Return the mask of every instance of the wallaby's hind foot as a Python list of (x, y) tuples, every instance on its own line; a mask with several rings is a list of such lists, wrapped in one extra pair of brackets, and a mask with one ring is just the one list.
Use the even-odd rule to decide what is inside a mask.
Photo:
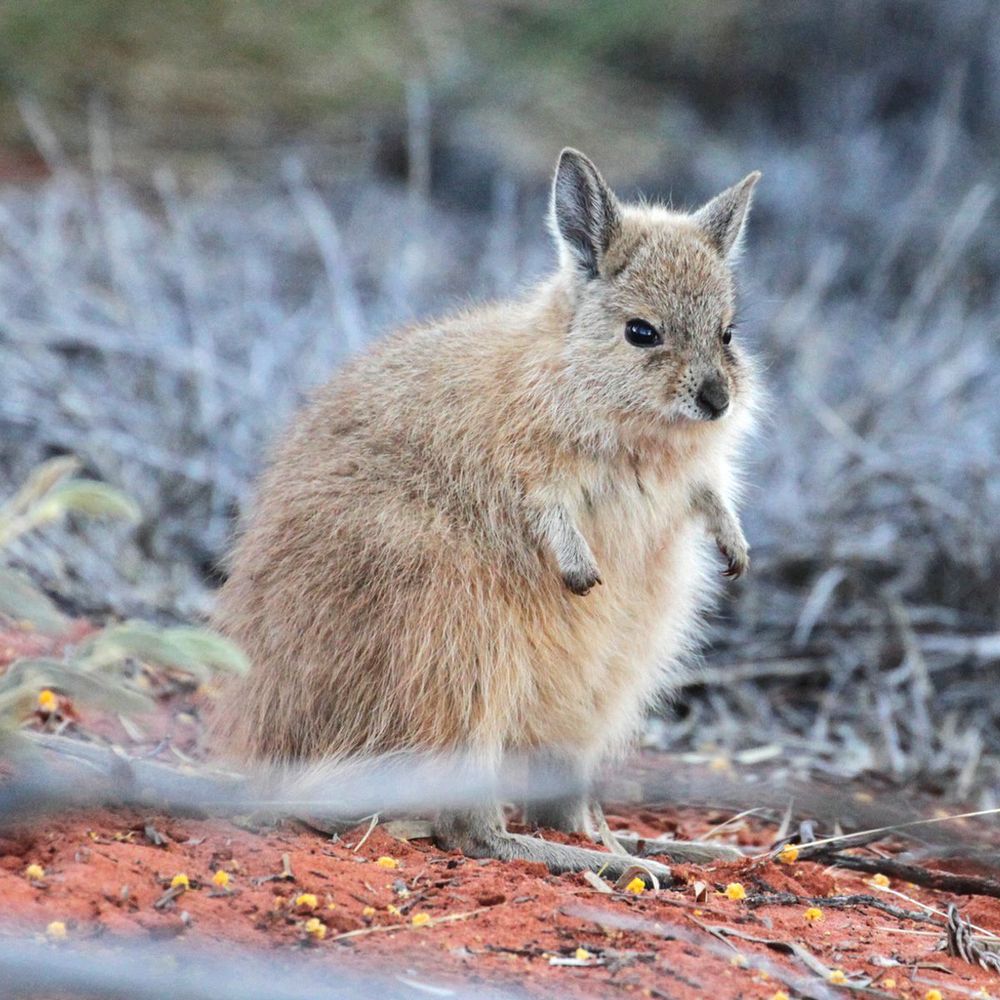
[(524, 810), (524, 824), (535, 829), (550, 829), (570, 833), (583, 833), (593, 838), (593, 825), (589, 812), (587, 799), (581, 796), (528, 804)]
[[(442, 849), (459, 851), (471, 858), (492, 858), (503, 861), (520, 860), (539, 862), (556, 874), (589, 870), (597, 872), (610, 879), (616, 879), (635, 864), (633, 857), (573, 846), (553, 843), (535, 837), (507, 832), (499, 809), (485, 807), (480, 810), (458, 813), (441, 814), (434, 824), (434, 840)], [(661, 863), (643, 860), (643, 866), (663, 884), (670, 882), (671, 870)]]
[(637, 857), (646, 858), (652, 855), (668, 855), (673, 861), (680, 862), (703, 863), (720, 860), (737, 860), (746, 857), (738, 848), (729, 845), (698, 841), (682, 841), (666, 838), (646, 838), (630, 832), (616, 831), (614, 836), (624, 848)]

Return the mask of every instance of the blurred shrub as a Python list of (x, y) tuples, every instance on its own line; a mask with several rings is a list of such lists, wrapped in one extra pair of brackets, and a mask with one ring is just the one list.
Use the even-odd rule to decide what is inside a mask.
[[(11, 725), (30, 711), (40, 690), (53, 688), (73, 700), (128, 714), (151, 711), (153, 699), (121, 669), (134, 660), (160, 670), (184, 675), (200, 682), (208, 681), (216, 671), (243, 672), (248, 668), (246, 658), (232, 644), (207, 630), (186, 627), (158, 628), (141, 621), (105, 627), (70, 647), (64, 659), (26, 658), (13, 661), (0, 676), (0, 730)], [(72, 514), (139, 521), (137, 505), (115, 489), (94, 480), (74, 478), (81, 464), (70, 456), (52, 459), (38, 467), (14, 496), (0, 507), (0, 550), (20, 536)], [(0, 622), (7, 618), (14, 627), (36, 630), (56, 638), (66, 636), (71, 620), (23, 573), (0, 562)]]

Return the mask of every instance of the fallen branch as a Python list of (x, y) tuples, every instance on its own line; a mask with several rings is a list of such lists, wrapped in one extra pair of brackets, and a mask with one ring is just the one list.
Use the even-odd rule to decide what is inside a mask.
[(930, 869), (885, 858), (869, 858), (830, 852), (820, 856), (825, 862), (849, 869), (873, 874), (880, 873), (931, 889), (965, 895), (976, 895), (1000, 898), (1000, 880), (980, 876), (962, 875)]

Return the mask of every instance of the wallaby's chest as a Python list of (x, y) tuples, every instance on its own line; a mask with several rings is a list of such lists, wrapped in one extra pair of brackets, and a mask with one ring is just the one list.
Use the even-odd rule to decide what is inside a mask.
[(628, 465), (612, 469), (592, 468), (581, 470), (574, 513), (601, 566), (614, 566), (624, 573), (641, 573), (656, 562), (659, 553), (691, 518), (691, 498), (694, 487), (693, 476), (683, 468), (666, 469)]

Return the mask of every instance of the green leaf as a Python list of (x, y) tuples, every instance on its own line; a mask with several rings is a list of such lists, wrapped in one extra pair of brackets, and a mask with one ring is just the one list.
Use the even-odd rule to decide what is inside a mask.
[(79, 471), (81, 462), (74, 456), (60, 456), (42, 463), (34, 469), (19, 490), (4, 504), (0, 508), (0, 525), (24, 513), (29, 507), (43, 496), (58, 483)]
[(32, 702), (42, 688), (54, 688), (74, 700), (92, 704), (112, 711), (133, 714), (148, 713), (156, 707), (151, 698), (124, 685), (120, 680), (83, 673), (69, 665), (47, 658), (16, 660), (0, 680), (0, 715), (10, 714)]
[(185, 650), (192, 658), (216, 671), (239, 674), (246, 674), (250, 668), (249, 660), (242, 650), (228, 639), (210, 630), (191, 627), (175, 627), (164, 630), (164, 635), (175, 647)]
[(75, 479), (58, 484), (27, 512), (27, 516), (40, 518), (42, 522), (54, 520), (67, 513), (78, 513), (96, 517), (107, 517), (138, 522), (141, 518), (141, 512), (135, 502), (119, 490), (98, 481), (85, 479)]
[(16, 622), (28, 622), (44, 635), (61, 635), (68, 628), (69, 620), (44, 593), (38, 590), (26, 575), (9, 567), (0, 566), (0, 615)]
[(108, 627), (87, 640), (78, 650), (77, 660), (84, 670), (101, 669), (119, 664), (123, 659), (132, 658), (148, 664), (179, 670), (191, 675), (200, 681), (206, 681), (211, 677), (207, 667), (197, 660), (183, 643), (172, 642), (165, 631), (143, 622), (131, 621), (118, 625)]

